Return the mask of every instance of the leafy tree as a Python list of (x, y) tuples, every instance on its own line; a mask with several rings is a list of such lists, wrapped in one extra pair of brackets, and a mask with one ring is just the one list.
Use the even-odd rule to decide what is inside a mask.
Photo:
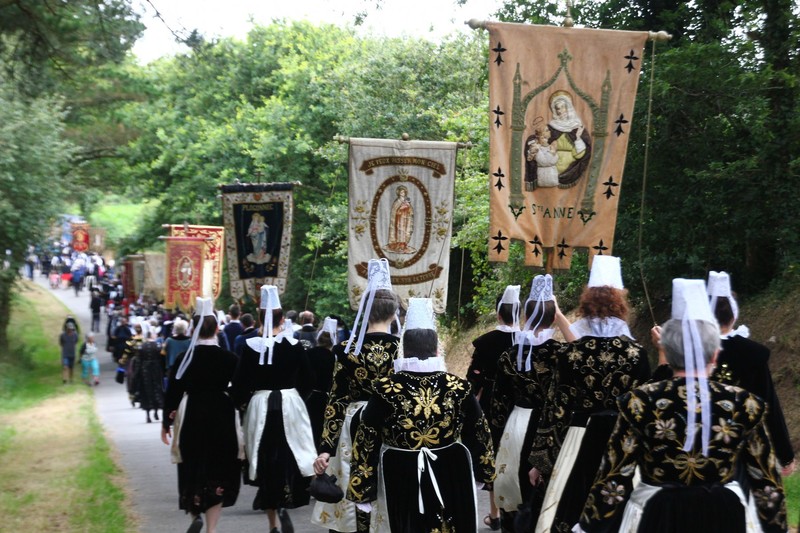
[(0, 354), (7, 353), (8, 341), (7, 332), (13, 288), (27, 254), (28, 246), (43, 241), (50, 228), (50, 224), (63, 208), (63, 182), (69, 170), (68, 165), (73, 148), (63, 137), (65, 112), (62, 102), (58, 98), (45, 97), (28, 100), (19, 95), (13, 86), (0, 81), (0, 190), (4, 191), (0, 199), (0, 247), (7, 263), (0, 272)]

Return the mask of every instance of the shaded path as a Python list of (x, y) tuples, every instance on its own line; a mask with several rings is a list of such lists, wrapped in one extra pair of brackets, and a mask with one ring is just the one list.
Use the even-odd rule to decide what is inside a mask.
[[(105, 330), (107, 322), (103, 315), (100, 334), (96, 334), (101, 371), (101, 383), (94, 390), (96, 409), (110, 443), (117, 453), (118, 462), (124, 471), (133, 511), (139, 520), (139, 532), (147, 533), (184, 532), (189, 525), (189, 519), (178, 507), (176, 466), (170, 463), (169, 448), (160, 441), (160, 422), (146, 423), (144, 410), (132, 407), (124, 386), (114, 382), (116, 367), (109, 353), (105, 351), (106, 339)], [(253, 487), (243, 485), (236, 506), (224, 508), (218, 529), (219, 533), (260, 533), (269, 531), (266, 513), (252, 511), (251, 504), (256, 492)], [(84, 290), (76, 297), (72, 289), (47, 289), (65, 304), (80, 323), (82, 334), (89, 331), (91, 322), (90, 299), (88, 291)], [(310, 524), (311, 505), (300, 509), (290, 511), (297, 533), (317, 533), (325, 531)], [(41, 286), (48, 287), (45, 279), (37, 276), (36, 282)]]
[[(97, 413), (112, 447), (117, 453), (118, 463), (124, 472), (134, 514), (139, 520), (139, 532), (147, 533), (183, 532), (189, 525), (189, 518), (178, 507), (176, 466), (170, 463), (169, 448), (160, 441), (160, 422), (146, 423), (144, 411), (131, 406), (125, 387), (114, 381), (116, 366), (106, 349), (106, 316), (101, 321), (101, 332), (95, 335), (99, 350), (101, 384), (93, 389)], [(251, 506), (256, 490), (252, 487), (243, 484), (236, 506), (224, 508), (217, 533), (268, 533), (266, 513), (253, 511)], [(72, 289), (49, 289), (46, 279), (36, 275), (36, 282), (47, 289), (68, 307), (80, 324), (82, 335), (89, 331), (91, 322), (90, 299), (88, 291), (84, 290), (76, 297)], [(296, 533), (323, 533), (327, 530), (311, 525), (310, 518), (314, 500), (311, 505), (290, 511)], [(483, 517), (489, 509), (485, 491), (479, 491), (479, 516)], [(481, 524), (481, 530), (489, 530)]]

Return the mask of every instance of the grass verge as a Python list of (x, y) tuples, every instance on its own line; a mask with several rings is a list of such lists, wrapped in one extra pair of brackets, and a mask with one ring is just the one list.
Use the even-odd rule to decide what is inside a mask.
[(10, 331), (14, 332), (12, 351), (0, 356), (0, 457), (0, 515), (4, 517), (2, 530), (48, 532), (65, 531), (124, 533), (136, 530), (127, 510), (120, 470), (113, 461), (112, 454), (96, 415), (92, 389), (79, 385), (62, 386), (57, 336), (67, 311), (63, 305), (38, 286), (25, 284), (13, 303)]

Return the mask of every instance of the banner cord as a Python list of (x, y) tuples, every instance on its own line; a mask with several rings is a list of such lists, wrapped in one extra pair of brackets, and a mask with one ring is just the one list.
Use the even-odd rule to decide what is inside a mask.
[(643, 233), (644, 217), (645, 197), (648, 169), (652, 108), (654, 84), (655, 56), (656, 41), (652, 39), (652, 47), (650, 71), (650, 84), (648, 98), (648, 103), (646, 125), (646, 130), (642, 182), (642, 187), (640, 203), (638, 244), (638, 258), (640, 274), (644, 293), (653, 323), (657, 325), (655, 316), (647, 287), (643, 264)]

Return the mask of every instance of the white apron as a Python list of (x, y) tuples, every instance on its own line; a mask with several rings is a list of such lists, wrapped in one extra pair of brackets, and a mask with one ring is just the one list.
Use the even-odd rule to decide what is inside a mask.
[(494, 496), (497, 507), (507, 512), (515, 512), (522, 503), (521, 489), (519, 483), (519, 472), (521, 452), (531, 414), (533, 409), (515, 406), (508, 418), (503, 434), (499, 443), (496, 458), (496, 477), (494, 483)]
[[(283, 421), (286, 440), (292, 452), (301, 475), (308, 478), (314, 474), (313, 463), (317, 456), (309, 418), (304, 402), (295, 389), (284, 389), (280, 391)], [(255, 480), (257, 476), (258, 452), (263, 431), (266, 423), (268, 399), (271, 393), (276, 391), (262, 390), (256, 392), (250, 401), (245, 416), (244, 430), (245, 440), (245, 448), (249, 462), (249, 478)]]

